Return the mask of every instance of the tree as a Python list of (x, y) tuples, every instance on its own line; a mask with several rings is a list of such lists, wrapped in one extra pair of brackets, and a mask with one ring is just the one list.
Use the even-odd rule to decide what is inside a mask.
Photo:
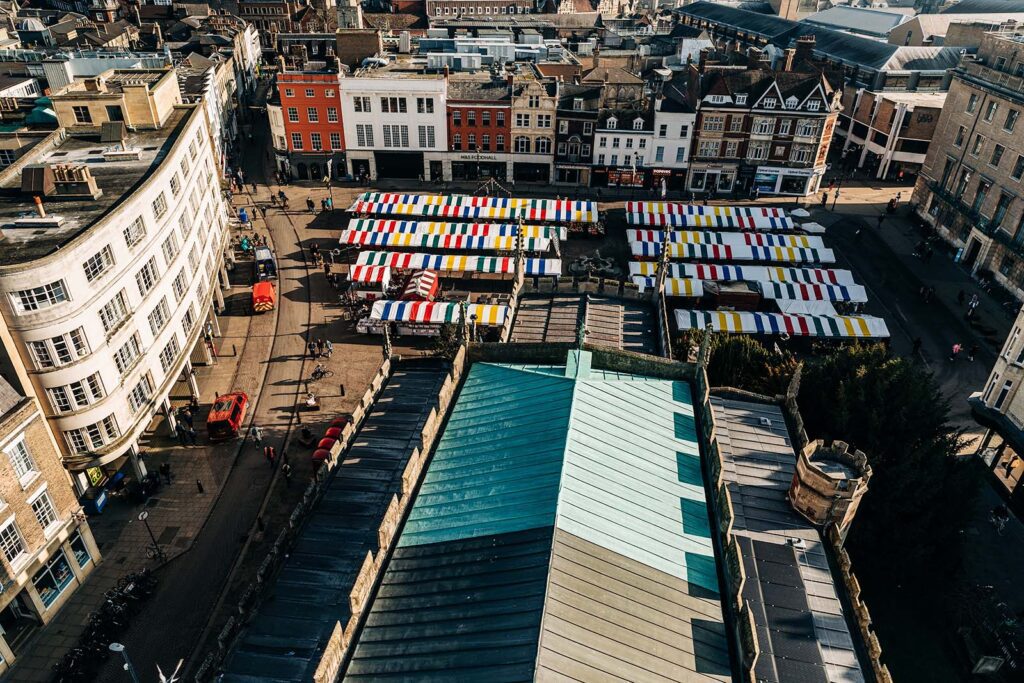
[(432, 349), (435, 354), (450, 361), (455, 359), (461, 343), (460, 325), (449, 323), (443, 323), (440, 328), (439, 334), (432, 339)]
[[(771, 350), (752, 337), (744, 335), (732, 335), (721, 333), (714, 333), (711, 340), (710, 355), (707, 371), (710, 386), (728, 386), (766, 395), (773, 396), (784, 393), (797, 366), (797, 361), (791, 352)], [(699, 346), (703, 331), (690, 331), (682, 335), (675, 345), (677, 356), (680, 360), (686, 360), (690, 348)]]
[(958, 457), (961, 435), (948, 424), (949, 405), (931, 374), (918, 364), (893, 355), (882, 345), (855, 345), (836, 349), (805, 365), (798, 401), (809, 438), (841, 439), (864, 451), (873, 469), (873, 476), (848, 540), (852, 554), (859, 569), (884, 571), (889, 575), (917, 576), (924, 569), (934, 573), (936, 564), (956, 556), (948, 551), (955, 543), (971, 505), (969, 464)]

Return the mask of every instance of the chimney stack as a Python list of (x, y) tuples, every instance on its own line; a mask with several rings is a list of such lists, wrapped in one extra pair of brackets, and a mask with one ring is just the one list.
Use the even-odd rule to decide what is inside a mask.
[(793, 48), (788, 48), (784, 50), (781, 68), (778, 70), (785, 72), (789, 72), (793, 71), (794, 59), (796, 52)]
[(42, 200), (40, 196), (36, 195), (33, 199), (38, 213), (40, 218), (46, 218), (46, 212)]
[(817, 41), (813, 35), (806, 36), (802, 36), (797, 39), (795, 49), (794, 66), (798, 66), (805, 63), (811, 63), (813, 56), (813, 52)]

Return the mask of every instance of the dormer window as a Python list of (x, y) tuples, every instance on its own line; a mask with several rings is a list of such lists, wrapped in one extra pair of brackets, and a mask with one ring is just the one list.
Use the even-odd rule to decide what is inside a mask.
[(727, 102), (727, 97), (723, 95), (711, 95), (708, 97), (708, 101), (713, 104), (722, 104)]
[(609, 117), (607, 120), (606, 125), (608, 129), (617, 129), (617, 119), (614, 117)]
[(747, 101), (747, 94), (736, 94), (736, 105), (745, 105)]
[(807, 103), (807, 111), (819, 111), (822, 103), (818, 100), (813, 100)]
[(786, 100), (785, 103), (786, 108), (793, 109), (797, 107), (799, 103), (798, 99), (794, 96), (792, 96)]
[(573, 103), (573, 111), (579, 111), (583, 110), (583, 98), (574, 98)]
[(763, 99), (763, 107), (767, 109), (774, 109), (777, 104), (777, 99), (773, 97)]
[(642, 118), (636, 118), (633, 123), (633, 129), (636, 130), (642, 130), (644, 122)]

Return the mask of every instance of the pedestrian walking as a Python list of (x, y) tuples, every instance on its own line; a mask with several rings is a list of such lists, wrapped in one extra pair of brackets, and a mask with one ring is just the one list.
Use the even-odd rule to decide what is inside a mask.
[(980, 298), (976, 292), (971, 297), (968, 303), (969, 308), (973, 309), (977, 307), (980, 303)]
[(325, 340), (325, 354), (327, 358), (331, 358), (333, 351), (333, 343), (329, 340)]
[(311, 340), (307, 343), (307, 347), (310, 357), (314, 359), (317, 358), (317, 349), (315, 341)]
[(311, 214), (315, 214), (315, 205), (311, 197), (306, 197), (306, 204), (307, 208)]
[(968, 351), (968, 361), (973, 362), (979, 349), (977, 344), (973, 344)]
[(926, 291), (925, 296), (925, 303), (930, 303), (935, 291), (935, 287), (929, 286)]
[(1010, 475), (1014, 465), (1019, 458), (1016, 454), (1012, 455), (1004, 461), (1003, 466), (1006, 478), (1010, 478)]
[(920, 337), (918, 337), (913, 340), (912, 351), (912, 355), (917, 356), (920, 352), (922, 345), (922, 341)]
[(313, 242), (310, 246), (310, 252), (315, 261), (319, 259), (319, 248), (317, 243)]
[(321, 208), (321, 212), (323, 212), (327, 211), (327, 201), (325, 197), (323, 200), (322, 198), (320, 202)]
[(329, 279), (331, 275), (331, 263), (324, 261), (323, 265), (325, 276)]
[(160, 475), (164, 478), (167, 485), (170, 485), (172, 481), (171, 472), (171, 466), (169, 462), (163, 462), (159, 467), (159, 471)]
[(326, 346), (325, 342), (323, 338), (316, 338), (316, 346), (318, 357), (325, 355)]
[(957, 298), (958, 305), (963, 305), (965, 301), (965, 293), (962, 289), (958, 291)]
[(275, 448), (271, 445), (267, 445), (264, 449), (264, 456), (268, 463), (271, 468), (275, 466), (276, 454)]
[(829, 195), (827, 191), (826, 191), (822, 193), (821, 200), (821, 206), (822, 208), (826, 208)]
[(962, 345), (959, 343), (953, 343), (951, 350), (951, 354), (949, 358), (950, 362), (956, 361), (960, 354), (962, 350)]
[(256, 183), (252, 183), (251, 186), (253, 195), (257, 193), (257, 185)]
[(886, 217), (885, 214), (880, 214), (877, 219), (877, 225), (879, 229), (882, 227), (882, 223), (883, 223)]
[(289, 463), (284, 462), (281, 467), (281, 472), (285, 479), (285, 486), (289, 488), (292, 475), (292, 469)]
[(175, 433), (178, 439), (181, 446), (188, 446), (188, 439), (185, 426), (182, 422), (178, 422), (175, 427)]
[(258, 426), (254, 424), (250, 429), (250, 436), (253, 442), (257, 447), (260, 446), (263, 440), (263, 430)]
[(191, 412), (187, 406), (180, 411), (179, 415), (181, 420), (190, 428), (194, 428), (193, 417)]
[(198, 445), (198, 435), (196, 431), (191, 427), (187, 427), (185, 431), (187, 440), (189, 441), (189, 445), (194, 446)]
[(193, 415), (195, 415), (199, 408), (199, 401), (197, 396), (194, 394), (190, 396), (189, 404), (189, 408)]

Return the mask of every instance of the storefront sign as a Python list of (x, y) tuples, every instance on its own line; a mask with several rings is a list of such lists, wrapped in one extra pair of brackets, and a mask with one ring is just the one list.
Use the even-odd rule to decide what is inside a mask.
[(461, 153), (453, 155), (456, 160), (467, 161), (499, 161), (498, 155), (492, 154)]
[(810, 177), (824, 173), (824, 168), (805, 169), (778, 167), (769, 167), (759, 166), (757, 169), (757, 175), (767, 174), (806, 177)]

